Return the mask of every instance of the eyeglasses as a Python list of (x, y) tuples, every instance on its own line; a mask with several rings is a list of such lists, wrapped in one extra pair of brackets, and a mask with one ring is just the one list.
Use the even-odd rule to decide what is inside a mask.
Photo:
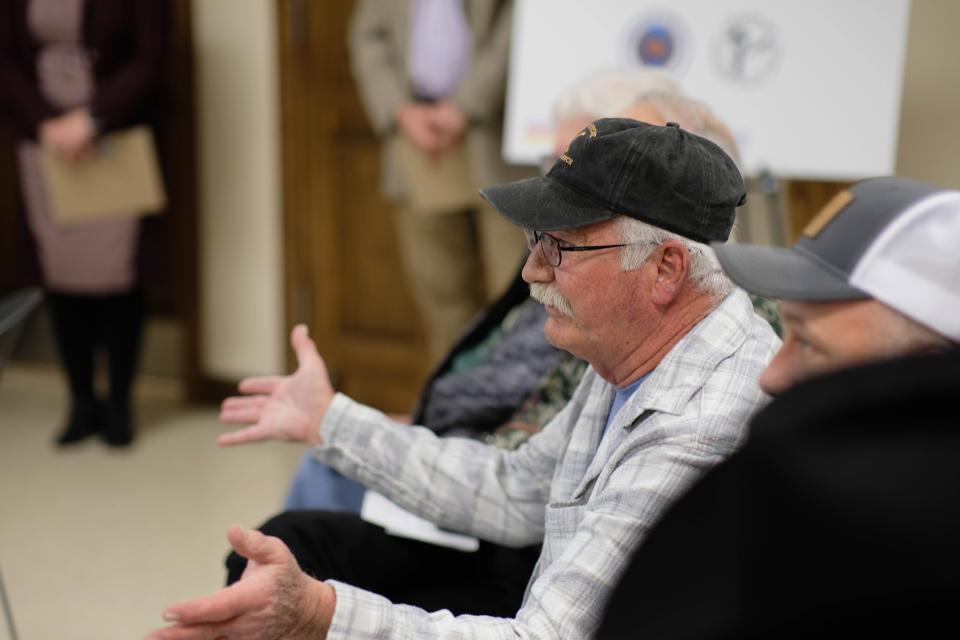
[(561, 245), (561, 241), (557, 238), (547, 233), (527, 230), (526, 232), (528, 248), (532, 251), (535, 245), (539, 244), (543, 258), (548, 265), (552, 267), (556, 267), (560, 265), (562, 258), (562, 253), (568, 251), (591, 251), (628, 246), (628, 243), (601, 245)]

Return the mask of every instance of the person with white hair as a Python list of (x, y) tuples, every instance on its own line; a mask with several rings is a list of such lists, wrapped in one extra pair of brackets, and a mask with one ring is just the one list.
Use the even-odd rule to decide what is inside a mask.
[[(290, 337), (300, 365), (290, 377), (247, 380), (241, 388), (250, 394), (227, 401), (220, 416), (226, 423), (250, 425), (220, 437), (223, 446), (276, 439), (311, 442), (322, 460), (439, 526), (515, 547), (543, 541), (540, 555), (519, 610), (512, 616), (454, 615), (440, 606), (432, 611), (409, 605), (403, 595), (424, 586), (416, 560), (392, 557), (360, 537), (347, 538), (318, 521), (282, 539), (237, 527), (228, 536), (237, 553), (249, 560), (239, 581), (209, 597), (169, 606), (163, 616), (175, 624), (150, 635), (151, 640), (232, 637), (334, 638), (539, 637), (590, 638), (597, 629), (603, 607), (628, 558), (669, 505), (710, 468), (731, 454), (743, 439), (748, 418), (766, 399), (755, 381), (780, 342), (768, 324), (754, 314), (749, 298), (725, 280), (708, 243), (728, 239), (736, 209), (745, 199), (742, 176), (734, 161), (713, 143), (670, 123), (663, 127), (625, 118), (604, 118), (588, 124), (563, 151), (547, 175), (482, 189), (481, 194), (507, 219), (525, 231), (531, 251), (522, 272), (533, 296), (546, 306), (546, 339), (590, 364), (570, 402), (547, 426), (512, 452), (464, 438), (440, 438), (427, 429), (407, 426), (333, 391), (322, 360), (302, 325)], [(376, 578), (379, 584), (356, 585), (343, 580), (351, 575)]]
[[(569, 398), (584, 368), (568, 354), (551, 349), (540, 331), (535, 338), (521, 328), (535, 321), (542, 327), (545, 316), (535, 304), (527, 313), (518, 311), (523, 302), (530, 302), (518, 272), (514, 284), (471, 325), (429, 378), (410, 417), (414, 423), (424, 425), (441, 434), (473, 435), (513, 449), (544, 425)], [(661, 69), (642, 69), (600, 71), (562, 91), (553, 108), (555, 151), (548, 157), (551, 164), (574, 136), (594, 119), (616, 115), (660, 125), (675, 121), (688, 130), (715, 143), (736, 161), (740, 160), (737, 145), (728, 128), (707, 105), (686, 95), (673, 77)], [(284, 509), (359, 513), (366, 488), (321, 464), (308, 450), (298, 467), (287, 493)], [(770, 301), (752, 297), (756, 311), (779, 331), (777, 312)], [(463, 596), (478, 612), (485, 612), (482, 597), (474, 592)], [(477, 350), (484, 353), (485, 360), (478, 364)], [(470, 369), (464, 365), (464, 360), (476, 363)], [(625, 233), (637, 234), (628, 224)], [(511, 564), (520, 564), (515, 556)]]
[(678, 122), (686, 129), (712, 141), (739, 164), (740, 160), (739, 150), (732, 132), (706, 104), (687, 95), (673, 76), (660, 69), (643, 68), (630, 70), (610, 70), (598, 72), (572, 86), (560, 95), (553, 107), (555, 153), (550, 160), (561, 154), (563, 146), (588, 124), (596, 119), (616, 115), (663, 126), (668, 122)]

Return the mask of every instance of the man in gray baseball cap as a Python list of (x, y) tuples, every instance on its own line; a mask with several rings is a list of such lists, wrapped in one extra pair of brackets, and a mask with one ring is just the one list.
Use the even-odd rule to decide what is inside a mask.
[(779, 299), (785, 334), (783, 346), (759, 379), (762, 389), (774, 395), (807, 378), (845, 367), (958, 345), (960, 335), (960, 193), (908, 178), (886, 177), (863, 181), (836, 195), (807, 226), (793, 248), (715, 245), (717, 256), (731, 280), (750, 292)]
[(759, 379), (763, 389), (778, 396), (751, 420), (749, 437), (742, 448), (678, 500), (646, 539), (611, 598), (598, 638), (657, 637), (709, 639), (811, 637), (827, 629), (836, 637), (935, 637), (955, 621), (960, 582), (960, 560), (956, 552), (960, 515), (955, 406), (960, 379), (960, 193), (914, 180), (890, 177), (863, 181), (838, 194), (809, 224), (793, 247), (715, 246), (720, 262), (734, 281), (751, 292), (781, 299), (785, 343)]

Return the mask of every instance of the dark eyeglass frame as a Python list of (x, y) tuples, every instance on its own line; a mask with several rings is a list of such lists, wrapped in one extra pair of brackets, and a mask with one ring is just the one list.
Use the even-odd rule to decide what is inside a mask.
[[(532, 252), (534, 245), (539, 245), (543, 259), (550, 267), (557, 267), (561, 264), (563, 252), (568, 251), (582, 252), (624, 247), (631, 243), (625, 243), (602, 245), (563, 245), (561, 240), (547, 233), (532, 230), (528, 230), (528, 247)], [(550, 257), (554, 250), (556, 254), (555, 263)]]

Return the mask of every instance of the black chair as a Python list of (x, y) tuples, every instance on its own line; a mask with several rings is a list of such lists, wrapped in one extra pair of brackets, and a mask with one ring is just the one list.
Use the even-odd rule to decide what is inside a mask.
[[(13, 350), (25, 320), (43, 299), (40, 289), (30, 288), (17, 291), (0, 298), (0, 374), (7, 359)], [(10, 639), (14, 640), (18, 639), (11, 609), (3, 579), (0, 573), (0, 608), (2, 608)]]
[(6, 360), (12, 352), (25, 320), (34, 309), (38, 306), (42, 299), (42, 292), (36, 288), (28, 288), (8, 294), (0, 299), (0, 372), (1, 374)]

